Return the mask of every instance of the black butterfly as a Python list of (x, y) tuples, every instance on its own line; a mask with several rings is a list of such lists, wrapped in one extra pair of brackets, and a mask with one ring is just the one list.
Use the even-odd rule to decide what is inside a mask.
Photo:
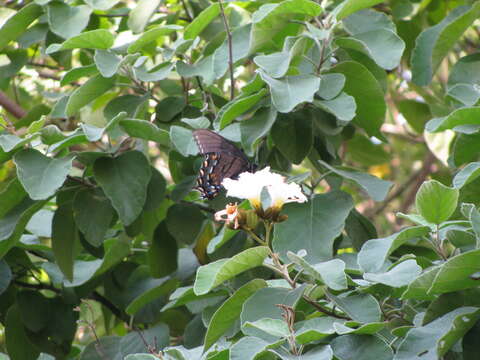
[(206, 129), (194, 130), (193, 135), (200, 152), (205, 158), (199, 171), (196, 188), (204, 199), (212, 199), (217, 196), (222, 187), (221, 184), (225, 178), (230, 178), (234, 179), (241, 173), (247, 171), (255, 171), (256, 165), (250, 163), (246, 155), (231, 142), (214, 132)]

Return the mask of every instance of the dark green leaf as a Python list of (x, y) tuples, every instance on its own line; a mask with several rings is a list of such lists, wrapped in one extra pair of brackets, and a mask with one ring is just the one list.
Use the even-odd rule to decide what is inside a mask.
[(311, 113), (307, 110), (286, 114), (279, 114), (271, 130), (272, 138), (275, 144), (283, 155), (292, 162), (296, 164), (300, 164), (310, 151), (313, 143), (313, 137)]
[(94, 171), (95, 177), (100, 184), (124, 224), (129, 225), (139, 216), (144, 206), (147, 192), (147, 188), (151, 175), (150, 165), (144, 155), (137, 151), (129, 151), (115, 158), (104, 157), (96, 160), (94, 164)]
[(378, 337), (367, 335), (344, 335), (334, 339), (331, 344), (335, 357), (342, 360), (368, 360), (372, 359), (383, 360), (391, 360), (393, 356), (393, 352), (389, 345)]
[(85, 237), (86, 240), (92, 245), (96, 247), (100, 246), (102, 243), (114, 217), (115, 213), (110, 201), (100, 189), (83, 189), (76, 194), (73, 204), (74, 215), (76, 224)]
[(13, 305), (7, 312), (5, 320), (5, 328), (6, 332), (5, 337), (5, 341), (8, 352), (12, 359), (36, 359), (40, 353), (31, 343), (24, 328), (21, 318), (21, 313), (18, 305)]
[(156, 227), (147, 255), (147, 259), (149, 264), (150, 273), (153, 277), (158, 278), (166, 276), (170, 274), (176, 270), (178, 266), (178, 246), (176, 240), (170, 235), (164, 221)]
[(88, 104), (107, 91), (113, 86), (115, 82), (115, 78), (105, 78), (99, 75), (96, 75), (88, 80), (88, 81), (74, 91), (70, 96), (67, 103), (66, 108), (66, 114), (69, 116), (73, 115), (84, 106)]

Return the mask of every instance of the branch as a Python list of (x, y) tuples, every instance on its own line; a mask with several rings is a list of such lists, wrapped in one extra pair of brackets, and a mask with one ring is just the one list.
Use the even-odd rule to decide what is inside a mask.
[(352, 320), (350, 318), (336, 313), (325, 308), (312, 299), (304, 295), (303, 297), (305, 301), (306, 301), (311, 305), (317, 310), (329, 316), (330, 316), (341, 319), (350, 320)]
[(183, 8), (184, 8), (186, 15), (188, 19), (187, 19), (190, 23), (193, 19), (193, 18), (190, 13), (186, 4), (185, 0), (181, 0)]
[(228, 61), (230, 77), (231, 84), (230, 95), (230, 100), (233, 100), (235, 96), (235, 82), (233, 68), (233, 50), (232, 35), (230, 31), (227, 19), (225, 13), (222, 0), (218, 1), (220, 8), (220, 10), (225, 27), (226, 33), (227, 33), (228, 53), (229, 57)]
[(7, 97), (5, 93), (1, 91), (0, 92), (0, 105), (5, 108), (5, 110), (12, 114), (15, 118), (19, 119), (24, 117), (27, 113), (22, 107)]
[(116, 317), (120, 319), (124, 322), (128, 324), (130, 320), (128, 315), (115, 306), (115, 305), (102, 295), (96, 291), (95, 291), (88, 297), (91, 299), (96, 301), (100, 303), (111, 311)]

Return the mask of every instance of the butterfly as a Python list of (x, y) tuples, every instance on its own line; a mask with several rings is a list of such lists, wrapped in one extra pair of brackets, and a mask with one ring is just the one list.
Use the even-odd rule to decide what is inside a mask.
[(197, 179), (197, 184), (196, 188), (204, 199), (213, 199), (219, 193), (222, 188), (221, 182), (226, 178), (230, 178), (234, 179), (241, 173), (247, 171), (255, 172), (256, 166), (250, 162), (244, 153), (231, 142), (211, 130), (203, 129), (193, 131), (193, 135), (200, 152), (204, 157)]

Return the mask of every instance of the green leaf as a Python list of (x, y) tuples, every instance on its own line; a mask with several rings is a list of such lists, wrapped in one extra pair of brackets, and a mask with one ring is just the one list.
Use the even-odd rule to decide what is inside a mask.
[(337, 296), (330, 294), (329, 298), (353, 320), (362, 323), (380, 322), (381, 316), (381, 310), (378, 301), (371, 294), (361, 294), (348, 296), (344, 294)]
[(223, 129), (228, 125), (236, 118), (248, 111), (256, 104), (266, 95), (267, 91), (266, 89), (262, 89), (257, 93), (244, 97), (235, 99), (229, 102), (222, 107), (218, 113), (214, 123), (219, 123), (219, 129)]
[(397, 265), (390, 270), (386, 272), (382, 273), (366, 273), (363, 275), (364, 279), (371, 282), (378, 283), (393, 287), (400, 287), (408, 285), (420, 275), (422, 269), (415, 260), (406, 260)]
[(220, 289), (219, 291), (215, 292), (211, 292), (207, 294), (198, 296), (194, 294), (193, 286), (188, 286), (177, 288), (170, 296), (170, 302), (162, 308), (162, 312), (163, 311), (184, 305), (190, 303), (211, 298), (215, 298), (214, 301), (222, 300), (225, 299), (228, 294), (224, 289)]
[(317, 92), (317, 95), (326, 100), (331, 100), (338, 96), (344, 87), (346, 80), (344, 74), (326, 73), (321, 75), (321, 79), (320, 86)]
[(168, 146), (170, 145), (170, 134), (165, 130), (158, 128), (156, 125), (144, 120), (127, 119), (119, 121), (120, 125), (126, 133), (133, 137), (141, 138), (145, 140), (154, 141), (161, 145)]
[(325, 162), (320, 160), (319, 163), (326, 168), (331, 171), (345, 178), (355, 181), (359, 185), (376, 201), (380, 201), (384, 200), (387, 195), (389, 190), (393, 186), (393, 182), (382, 180), (374, 176), (369, 174), (356, 171), (346, 170), (335, 168), (331, 166)]
[(128, 117), (134, 117), (138, 111), (142, 106), (148, 99), (144, 96), (137, 96), (128, 94), (116, 97), (108, 103), (105, 107), (103, 111), (104, 117), (109, 121), (114, 118), (118, 116), (122, 112), (126, 112)]
[(347, 0), (342, 3), (339, 6), (336, 10), (336, 20), (340, 20), (360, 10), (371, 7), (377, 4), (382, 2), (382, 0)]
[(183, 156), (187, 156), (194, 155), (198, 154), (198, 148), (193, 137), (192, 131), (183, 127), (174, 125), (170, 127), (170, 139), (175, 147)]
[(275, 79), (269, 76), (260, 69), (258, 72), (264, 81), (269, 85), (273, 104), (278, 111), (282, 113), (287, 113), (293, 110), (294, 107), (304, 102), (312, 102), (314, 95), (318, 90), (320, 85), (320, 78), (314, 75), (297, 75), (287, 76), (281, 79)]
[[(96, 341), (92, 342), (85, 347), (81, 353), (80, 360), (101, 360), (102, 356), (114, 360), (120, 360), (121, 356), (120, 351), (120, 345), (122, 337), (118, 336), (105, 336)], [(99, 354), (98, 350), (100, 347), (102, 350), (102, 355)]]
[(267, 247), (260, 246), (248, 249), (228, 259), (222, 259), (200, 267), (197, 271), (197, 273), (194, 285), (194, 291), (196, 295), (201, 295), (207, 293), (217, 286), (226, 281), (245, 271), (261, 265), (266, 257), (267, 257), (270, 251)]
[(453, 188), (459, 189), (477, 179), (480, 175), (480, 162), (474, 162), (467, 165), (457, 173), (452, 181)]
[(94, 59), (96, 66), (103, 77), (109, 78), (116, 74), (120, 66), (122, 61), (121, 57), (117, 55), (117, 54), (110, 50), (96, 50), (95, 52)]
[(361, 269), (366, 272), (378, 272), (382, 267), (390, 254), (409, 240), (427, 235), (432, 230), (427, 226), (417, 226), (406, 228), (396, 233), (384, 238), (370, 240), (365, 243), (358, 255), (358, 263)]
[(148, 250), (147, 256), (150, 272), (152, 276), (158, 278), (166, 276), (178, 269), (178, 246), (175, 238), (171, 236), (167, 229), (165, 222), (161, 222), (157, 227), (151, 240), (150, 246)]
[(480, 92), (478, 88), (474, 85), (466, 84), (458, 84), (448, 89), (447, 94), (450, 98), (451, 97), (467, 106), (472, 106), (476, 104), (480, 98)]
[(278, 340), (278, 337), (270, 335), (257, 329), (251, 327), (243, 328), (243, 324), (256, 321), (264, 318), (277, 319), (281, 321), (283, 312), (276, 304), (281, 304), (295, 308), (296, 305), (302, 297), (305, 290), (304, 285), (293, 290), (289, 288), (277, 288), (273, 287), (263, 288), (259, 290), (245, 301), (242, 310), (240, 319), (242, 326), (242, 332), (246, 335), (256, 336), (268, 341), (274, 341)]
[(189, 204), (174, 204), (173, 206), (169, 207), (166, 220), (166, 224), (169, 231), (179, 244), (193, 244), (200, 233), (204, 225), (205, 217), (201, 210), (196, 206)]
[(14, 305), (9, 308), (5, 318), (5, 343), (8, 353), (12, 359), (37, 359), (39, 352), (29, 339), (22, 322), (21, 313), (18, 305)]
[(74, 49), (78, 48), (95, 49), (109, 49), (113, 45), (114, 41), (114, 36), (108, 30), (104, 29), (98, 29), (85, 32), (70, 38), (61, 44), (51, 44), (46, 50), (47, 55), (63, 50)]
[(435, 118), (429, 121), (426, 125), (426, 130), (430, 132), (438, 132), (443, 131), (448, 129), (452, 129), (458, 131), (464, 126), (472, 125), (476, 126), (480, 125), (480, 121), (478, 120), (478, 116), (480, 116), (480, 107), (473, 107), (469, 108), (461, 108), (454, 111), (447, 116), (439, 118)]
[(136, 53), (149, 44), (156, 41), (159, 37), (168, 35), (175, 31), (183, 29), (183, 27), (178, 25), (164, 25), (162, 26), (157, 26), (152, 28), (145, 32), (137, 39), (129, 45), (127, 52), (130, 54)]
[(393, 350), (385, 341), (376, 336), (364, 335), (344, 335), (333, 339), (331, 344), (335, 357), (344, 360), (350, 359), (361, 360), (369, 360), (373, 359), (380, 360), (391, 360), (393, 356)]
[(428, 85), (443, 59), (462, 35), (480, 15), (480, 3), (475, 3), (471, 6), (460, 6), (454, 9), (439, 23), (423, 31), (416, 40), (416, 44), (411, 56), (412, 72), (412, 81), (416, 84), (422, 86)]
[[(250, 52), (255, 53), (263, 51), (268, 52), (273, 49), (278, 50), (282, 47), (284, 40), (287, 36), (296, 36), (302, 29), (301, 25), (288, 21), (295, 20), (304, 21), (311, 17), (319, 16), (322, 11), (322, 7), (318, 4), (309, 0), (285, 0), (276, 4), (266, 4), (260, 7), (252, 16), (253, 27), (251, 34), (251, 43)], [(288, 23), (288, 26), (284, 25)]]
[(246, 154), (250, 156), (253, 155), (254, 150), (254, 146), (257, 144), (259, 139), (267, 135), (275, 121), (277, 117), (277, 111), (272, 107), (263, 107), (255, 112), (255, 113), (251, 118), (244, 120), (240, 122), (241, 140), (243, 147), (245, 150)]
[(199, 35), (220, 13), (220, 5), (217, 3), (213, 3), (206, 8), (199, 14), (185, 27), (184, 36), (185, 39), (193, 39)]
[(135, 78), (141, 81), (159, 81), (164, 79), (170, 75), (171, 71), (174, 67), (174, 64), (167, 62), (160, 64), (151, 69), (147, 70), (144, 66), (140, 67), (133, 67)]
[[(161, 351), (164, 348), (169, 345), (170, 340), (169, 331), (169, 327), (165, 324), (161, 323), (145, 330), (135, 330), (122, 337), (120, 343), (120, 350), (122, 358), (128, 355), (147, 351), (145, 343), (151, 346), (153, 345), (157, 351)], [(141, 331), (141, 335), (138, 333)]]
[(230, 350), (229, 360), (253, 360), (257, 358), (257, 356), (265, 352), (269, 343), (263, 340), (256, 337), (251, 336), (247, 336), (242, 338), (233, 345)]
[(335, 42), (339, 47), (348, 48), (364, 53), (370, 57), (380, 66), (385, 69), (390, 70), (398, 66), (405, 48), (405, 44), (402, 39), (391, 30), (381, 29), (376, 29), (376, 30), (358, 34), (351, 37), (336, 38)]
[(84, 235), (87, 242), (96, 247), (100, 246), (102, 243), (114, 217), (115, 213), (110, 201), (100, 189), (84, 189), (77, 192), (74, 199), (73, 206), (75, 222), (79, 229)]
[(439, 224), (449, 219), (457, 207), (457, 203), (459, 194), (459, 189), (448, 187), (435, 180), (423, 182), (417, 193), (415, 203), (418, 211), (429, 223)]
[(264, 318), (253, 322), (248, 322), (248, 321), (243, 324), (244, 329), (252, 328), (266, 333), (276, 337), (281, 337), (285, 338), (289, 336), (289, 331), (287, 323), (283, 320), (277, 319)]
[(22, 235), (27, 224), (33, 215), (41, 209), (45, 205), (46, 201), (34, 201), (28, 198), (25, 198), (9, 210), (0, 220), (0, 259), (15, 245)]
[(24, 6), (17, 12), (12, 16), (7, 19), (0, 27), (0, 51), (11, 41), (16, 40), (19, 36), (23, 34), (28, 27), (43, 13), (42, 7), (35, 4), (31, 3)]
[(147, 25), (151, 18), (154, 14), (159, 6), (162, 0), (139, 0), (134, 8), (130, 11), (127, 23), (129, 28), (131, 29), (133, 33), (138, 33), (142, 32)]
[(380, 66), (385, 69), (391, 70), (399, 65), (405, 47), (405, 43), (395, 32), (395, 26), (387, 16), (383, 13), (371, 10), (364, 10), (353, 14), (343, 20), (343, 24), (352, 37), (346, 38), (338, 38), (334, 41), (342, 47), (349, 48), (362, 52), (369, 56)]
[(232, 295), (218, 308), (209, 322), (207, 332), (205, 336), (204, 347), (204, 353), (230, 328), (239, 317), (242, 310), (242, 307), (246, 300), (252, 296), (256, 291), (267, 286), (265, 281), (261, 279), (254, 279), (241, 287)]
[(29, 232), (39, 237), (43, 237), (50, 238), (51, 236), (51, 231), (52, 221), (54, 213), (50, 210), (42, 209), (33, 215), (26, 227)]
[(333, 254), (333, 243), (336, 237), (342, 232), (346, 218), (353, 207), (353, 202), (350, 196), (343, 192), (337, 191), (333, 191), (328, 193), (317, 195), (312, 199), (305, 203), (293, 203), (285, 205), (284, 212), (288, 217), (288, 221), (277, 224), (274, 229), (273, 250), (279, 253), (285, 258), (287, 251), (297, 252), (304, 249), (308, 252), (304, 260), (314, 263), (331, 259)]
[(316, 106), (330, 113), (342, 121), (351, 121), (355, 117), (356, 113), (356, 106), (355, 99), (351, 96), (347, 95), (346, 93), (342, 92), (339, 96), (333, 99), (329, 100), (315, 100), (314, 103)]
[(409, 331), (404, 339), (399, 345), (393, 360), (432, 359), (441, 358), (457, 341), (461, 339), (480, 317), (480, 310), (475, 307), (460, 307), (435, 320), (424, 326), (414, 328)]
[(343, 91), (355, 98), (356, 106), (356, 115), (353, 122), (366, 131), (368, 135), (382, 138), (380, 128), (384, 120), (386, 110), (386, 106), (382, 89), (376, 79), (365, 66), (357, 62), (351, 61), (344, 61), (333, 67), (328, 73), (340, 73), (344, 75), (346, 79), (345, 85)]
[(440, 267), (436, 267), (428, 268), (419, 276), (412, 282), (408, 286), (406, 291), (402, 295), (402, 299), (413, 299), (428, 300), (432, 300), (436, 297), (433, 294), (429, 293), (429, 290), (435, 277), (440, 269)]
[(356, 132), (353, 138), (348, 141), (348, 150), (349, 148), (348, 157), (354, 161), (366, 166), (381, 165), (387, 163), (391, 160), (391, 156), (390, 152), (387, 152), (382, 144), (375, 143), (365, 135)]
[(12, 279), (12, 273), (10, 268), (7, 263), (3, 260), (0, 260), (0, 295), (7, 289)]
[(405, 118), (410, 126), (418, 133), (423, 133), (426, 122), (432, 118), (429, 106), (425, 103), (414, 100), (409, 99), (405, 99), (396, 103), (397, 107), (400, 112)]
[(20, 181), (30, 197), (34, 200), (42, 200), (51, 197), (63, 184), (72, 167), (72, 163), (74, 156), (68, 156), (56, 159), (47, 157), (38, 151), (33, 149), (25, 149), (15, 154), (14, 161), (17, 167), (17, 174)]
[(147, 159), (141, 152), (135, 151), (128, 151), (115, 158), (104, 157), (96, 160), (93, 167), (95, 177), (101, 186), (117, 212), (124, 225), (130, 225), (141, 213), (146, 200), (147, 188), (151, 175), (150, 165)]
[(16, 135), (10, 134), (3, 134), (5, 135), (0, 135), (0, 146), (5, 152), (9, 152), (13, 150), (17, 149), (29, 143), (33, 140), (38, 137), (38, 134), (31, 135), (24, 138), (17, 137)]
[(301, 267), (306, 273), (314, 278), (314, 279), (323, 283), (332, 289), (337, 290), (343, 290), (347, 288), (347, 279), (345, 273), (345, 263), (339, 259), (335, 259), (321, 263), (317, 263), (312, 265), (307, 262), (301, 257), (291, 252), (287, 252), (288, 258), (294, 263)]
[(92, 10), (89, 6), (85, 5), (73, 6), (69, 6), (68, 4), (57, 2), (51, 2), (47, 7), (48, 22), (50, 27), (50, 30), (60, 37), (67, 39), (80, 34), (88, 24)]
[(96, 75), (88, 80), (88, 81), (74, 91), (70, 96), (67, 103), (66, 108), (66, 116), (72, 116), (83, 107), (96, 99), (107, 91), (114, 86), (115, 82), (115, 78), (105, 78), (100, 75)]
[(271, 130), (271, 135), (275, 144), (283, 155), (289, 160), (295, 164), (300, 164), (309, 153), (313, 145), (312, 114), (308, 110), (304, 110), (286, 114), (279, 114)]
[(96, 10), (108, 10), (116, 5), (120, 0), (85, 0), (86, 3), (91, 7)]
[(477, 277), (472, 275), (480, 270), (480, 264), (479, 260), (480, 254), (480, 250), (473, 250), (455, 256), (449, 259), (439, 267), (438, 271), (429, 290), (430, 293), (435, 294), (456, 291), (464, 289), (476, 287), (478, 283)]
[(62, 272), (68, 280), (73, 281), (73, 270), (74, 266), (75, 250), (78, 246), (79, 238), (71, 204), (59, 206), (55, 212), (52, 223), (52, 248), (56, 262)]
[(338, 323), (342, 323), (346, 320), (343, 320), (324, 316), (326, 317), (317, 317), (296, 323), (295, 326), (295, 338), (297, 342), (301, 344), (305, 344), (319, 340), (335, 333), (334, 324)]
[(149, 288), (138, 296), (133, 299), (130, 303), (125, 310), (127, 314), (132, 315), (136, 314), (140, 309), (152, 301), (172, 292), (178, 285), (178, 280), (174, 279), (169, 279), (169, 277), (164, 277), (164, 278), (152, 280), (149, 284)]

